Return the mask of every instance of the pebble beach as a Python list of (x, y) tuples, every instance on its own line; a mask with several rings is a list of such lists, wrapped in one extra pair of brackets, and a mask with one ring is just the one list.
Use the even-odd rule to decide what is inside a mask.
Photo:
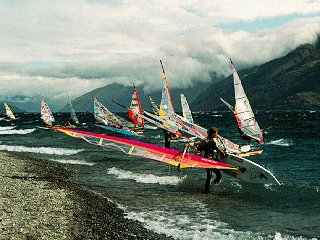
[(170, 239), (165, 236), (158, 234), (146, 229), (141, 223), (131, 220), (125, 218), (125, 213), (109, 200), (81, 187), (69, 180), (73, 173), (57, 163), (29, 157), (14, 153), (0, 152), (0, 239)]

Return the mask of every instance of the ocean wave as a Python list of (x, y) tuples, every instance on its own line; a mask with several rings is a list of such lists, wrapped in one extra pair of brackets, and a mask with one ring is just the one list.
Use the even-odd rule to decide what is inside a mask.
[(154, 130), (157, 129), (157, 126), (149, 125), (150, 124), (145, 124), (144, 127), (146, 129)]
[(0, 127), (0, 131), (2, 131), (11, 130), (15, 128), (17, 126), (7, 126), (5, 127)]
[[(162, 210), (156, 210), (154, 209), (149, 211), (129, 212), (126, 214), (126, 218), (142, 222), (146, 228), (175, 239), (187, 240), (196, 239), (220, 239), (225, 239), (229, 240), (240, 239), (262, 239), (257, 233), (236, 231), (230, 228), (227, 223), (221, 221), (218, 214), (211, 211), (209, 213), (207, 208), (203, 203), (191, 202), (188, 206), (192, 206), (192, 212), (195, 214), (186, 214), (182, 211), (177, 211), (170, 209), (170, 205), (162, 208), (158, 208)], [(209, 214), (211, 218), (207, 218)]]
[(176, 185), (183, 181), (186, 177), (181, 178), (174, 176), (159, 176), (152, 174), (142, 174), (134, 173), (130, 171), (121, 170), (114, 167), (113, 167), (108, 170), (109, 175), (110, 174), (115, 175), (120, 179), (129, 179), (133, 180), (137, 182), (144, 183), (156, 184), (165, 185)]
[(0, 150), (2, 150), (12, 152), (20, 152), (35, 153), (53, 155), (71, 155), (76, 154), (83, 151), (81, 148), (80, 150), (61, 148), (41, 147), (32, 147), (20, 146), (4, 145), (0, 145)]
[(82, 165), (86, 165), (91, 166), (95, 165), (95, 163), (87, 162), (83, 160), (79, 160), (65, 159), (48, 159), (51, 161), (57, 162), (65, 164), (69, 164)]
[(37, 129), (33, 128), (32, 129), (28, 129), (14, 130), (16, 129), (12, 130), (14, 129), (2, 130), (0, 131), (0, 135), (23, 135), (31, 133)]
[(293, 141), (289, 139), (277, 139), (279, 140), (274, 140), (267, 143), (265, 144), (270, 145), (286, 146), (290, 146), (294, 145)]

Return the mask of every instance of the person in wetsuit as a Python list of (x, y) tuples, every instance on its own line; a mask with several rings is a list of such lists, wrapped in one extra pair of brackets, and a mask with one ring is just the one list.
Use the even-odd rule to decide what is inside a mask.
[(177, 139), (177, 136), (172, 133), (171, 133), (168, 131), (163, 129), (163, 131), (165, 138), (165, 148), (170, 148), (170, 144), (171, 140)]
[[(198, 142), (189, 143), (185, 146), (195, 146), (197, 147), (196, 154), (200, 155), (204, 154), (204, 157), (209, 158), (217, 158), (215, 151), (219, 154), (221, 158), (227, 156), (225, 149), (222, 148), (223, 145), (218, 144), (220, 141), (218, 134), (218, 128), (215, 128), (211, 127), (208, 131), (207, 138), (202, 140)], [(212, 172), (214, 172), (216, 176), (214, 183), (217, 184), (221, 181), (222, 176), (220, 170), (215, 168), (211, 169), (206, 169), (207, 173), (207, 178), (205, 184), (205, 193), (209, 192), (211, 179), (212, 177)]]

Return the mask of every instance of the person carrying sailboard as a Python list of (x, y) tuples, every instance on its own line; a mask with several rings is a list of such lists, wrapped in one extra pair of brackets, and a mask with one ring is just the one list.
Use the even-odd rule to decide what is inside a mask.
[[(219, 141), (221, 141), (218, 134), (218, 128), (212, 127), (208, 129), (208, 131), (207, 138), (202, 140), (198, 142), (194, 142), (188, 143), (186, 145), (187, 147), (191, 146), (195, 146), (197, 147), (196, 154), (200, 155), (204, 154), (204, 157), (213, 159), (217, 159), (222, 158), (227, 156), (226, 150), (227, 149), (223, 148), (223, 144)], [(207, 178), (205, 184), (205, 193), (208, 193), (210, 188), (210, 184), (212, 176), (212, 172), (216, 173), (216, 177), (214, 181), (215, 184), (219, 184), (221, 180), (222, 176), (220, 170), (218, 169), (213, 169), (215, 168), (209, 169), (210, 168), (206, 169), (207, 173)]]

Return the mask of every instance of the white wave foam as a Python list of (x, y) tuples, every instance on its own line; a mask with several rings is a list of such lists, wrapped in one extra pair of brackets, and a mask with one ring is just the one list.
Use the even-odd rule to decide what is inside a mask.
[(286, 139), (277, 139), (279, 140), (274, 140), (267, 143), (265, 144), (271, 145), (286, 146), (292, 146), (294, 144), (292, 140)]
[(17, 126), (7, 126), (5, 127), (0, 127), (0, 131), (2, 131), (11, 130), (15, 128)]
[(146, 129), (154, 130), (157, 129), (157, 126), (149, 125), (150, 124), (145, 124), (144, 127)]
[(71, 155), (76, 154), (84, 150), (80, 149), (80, 150), (61, 148), (41, 147), (34, 147), (18, 146), (4, 145), (0, 145), (0, 150), (3, 150), (13, 152), (22, 152), (35, 153), (53, 155)]
[(158, 139), (162, 138), (160, 134), (156, 134), (158, 135), (152, 135), (151, 138)]
[(185, 205), (195, 207), (191, 209), (193, 213), (188, 215), (183, 212), (175, 211), (168, 206), (161, 208), (161, 206), (158, 208), (162, 210), (156, 210), (133, 212), (127, 212), (126, 217), (143, 223), (145, 227), (158, 233), (177, 239), (194, 239), (198, 240), (209, 239), (225, 239), (229, 240), (240, 239), (259, 239), (259, 235), (249, 232), (236, 231), (230, 228), (227, 223), (221, 221), (218, 214), (213, 212), (205, 205), (194, 201)]
[(92, 166), (96, 164), (94, 163), (88, 162), (81, 160), (64, 159), (48, 159), (51, 161), (57, 162), (65, 164), (69, 164), (84, 165)]
[(37, 129), (33, 128), (32, 129), (28, 129), (16, 130), (4, 130), (0, 131), (0, 135), (23, 135), (31, 133)]
[(110, 174), (115, 175), (120, 179), (129, 179), (133, 180), (137, 182), (144, 183), (156, 184), (165, 185), (176, 185), (183, 181), (186, 177), (181, 178), (174, 176), (159, 176), (152, 174), (142, 174), (134, 173), (130, 171), (121, 170), (114, 167), (113, 167), (108, 170), (109, 175)]

